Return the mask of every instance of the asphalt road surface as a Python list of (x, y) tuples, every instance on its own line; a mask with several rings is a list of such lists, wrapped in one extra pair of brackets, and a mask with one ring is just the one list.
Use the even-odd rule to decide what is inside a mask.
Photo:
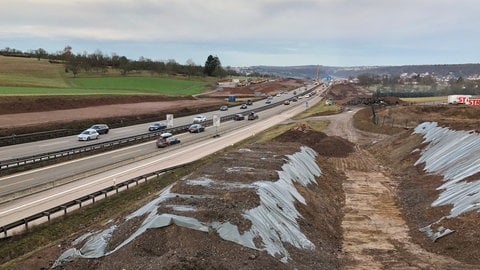
[[(284, 121), (305, 110), (304, 101), (287, 105), (281, 105), (276, 108), (281, 111), (272, 110), (270, 114), (260, 114), (260, 119), (252, 121), (243, 120), (250, 124), (228, 131), (221, 131), (221, 137), (212, 138), (218, 131), (213, 127), (208, 128), (205, 133), (187, 135), (193, 137), (197, 135), (204, 136), (199, 140), (194, 140), (190, 142), (184, 138), (185, 142), (175, 146), (167, 147), (165, 151), (158, 151), (153, 142), (143, 144), (138, 146), (139, 148), (132, 147), (79, 160), (80, 163), (73, 161), (10, 176), (0, 179), (0, 190), (11, 188), (17, 183), (30, 184), (41, 176), (50, 180), (51, 187), (46, 190), (29, 195), (11, 199), (7, 202), (0, 204), (0, 226), (2, 226), (67, 202), (121, 182), (155, 171), (173, 166), (190, 162), (204, 157), (247, 138)], [(127, 164), (112, 168), (105, 171), (96, 171), (92, 174), (84, 174), (88, 171), (92, 172), (91, 162), (96, 163), (100, 160), (114, 158), (115, 155), (120, 156), (124, 155)], [(52, 180), (59, 176), (52, 176), (53, 172), (64, 174), (65, 178), (72, 177), (72, 168), (80, 167), (80, 172), (74, 172), (76, 180), (65, 184), (58, 185)], [(153, 148), (156, 154), (139, 161), (132, 161), (129, 155), (136, 155), (145, 149), (141, 147)], [(321, 99), (318, 95), (308, 100), (311, 107)], [(82, 163), (86, 161), (85, 165), (78, 165)]]

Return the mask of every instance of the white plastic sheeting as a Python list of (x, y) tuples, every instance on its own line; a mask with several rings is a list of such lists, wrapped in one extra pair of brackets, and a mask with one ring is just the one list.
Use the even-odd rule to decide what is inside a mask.
[[(303, 185), (316, 184), (315, 178), (321, 175), (321, 171), (316, 162), (317, 153), (313, 149), (306, 147), (301, 147), (300, 151), (292, 155), (287, 156), (286, 162), (278, 172), (279, 180), (275, 182), (260, 181), (250, 185), (235, 183), (225, 186), (229, 188), (255, 188), (260, 198), (261, 203), (258, 207), (245, 211), (242, 215), (252, 223), (251, 229), (240, 234), (236, 226), (228, 222), (224, 223), (214, 222), (208, 224), (189, 217), (174, 215), (166, 213), (158, 214), (157, 209), (160, 204), (173, 197), (205, 199), (211, 197), (207, 195), (174, 194), (170, 192), (173, 184), (163, 190), (157, 198), (126, 217), (126, 221), (136, 217), (146, 216), (143, 222), (135, 232), (111, 251), (105, 251), (109, 239), (118, 226), (113, 226), (101, 232), (87, 234), (78, 239), (87, 240), (81, 249), (72, 248), (63, 253), (52, 266), (55, 267), (79, 257), (86, 258), (96, 258), (109, 255), (132, 241), (138, 236), (150, 228), (159, 228), (173, 224), (192, 229), (206, 232), (210, 229), (216, 230), (223, 239), (237, 243), (253, 249), (264, 250), (273, 256), (280, 255), (283, 262), (288, 262), (289, 255), (283, 243), (287, 243), (298, 248), (311, 249), (315, 248), (314, 244), (303, 234), (297, 221), (301, 217), (294, 205), (296, 201), (306, 205), (305, 200), (295, 188), (294, 183)], [(213, 183), (212, 179), (203, 178), (198, 180), (187, 180), (187, 184), (207, 186)], [(194, 208), (183, 205), (177, 206), (184, 211), (194, 211)], [(255, 237), (261, 239), (261, 246), (256, 246), (254, 242)], [(167, 207), (172, 208), (178, 207), (168, 204)]]
[[(438, 127), (437, 123), (433, 122), (425, 122), (416, 127), (414, 133), (423, 135), (424, 139), (424, 143), (429, 143), (421, 152), (421, 156), (414, 165), (425, 163), (425, 171), (431, 173), (442, 175), (444, 183), (437, 190), (443, 190), (438, 199), (433, 202), (431, 206), (453, 205), (449, 215), (445, 218), (453, 218), (465, 212), (480, 209), (480, 179), (469, 179), (468, 183), (465, 179), (480, 172), (480, 134), (470, 131), (456, 131), (443, 127)], [(423, 229), (427, 230), (428, 226)]]

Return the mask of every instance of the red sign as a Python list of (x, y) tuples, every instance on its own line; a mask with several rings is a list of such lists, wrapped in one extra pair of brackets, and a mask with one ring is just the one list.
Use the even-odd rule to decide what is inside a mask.
[(480, 98), (470, 98), (467, 100), (467, 104), (470, 105), (480, 105)]
[(465, 104), (467, 99), (467, 97), (465, 96), (458, 96), (457, 99), (457, 103)]

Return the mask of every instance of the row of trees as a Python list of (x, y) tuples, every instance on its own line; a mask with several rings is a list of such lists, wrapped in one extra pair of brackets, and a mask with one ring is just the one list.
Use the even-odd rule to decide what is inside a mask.
[(434, 77), (430, 75), (425, 76), (421, 76), (417, 75), (410, 78), (402, 78), (399, 76), (385, 76), (365, 73), (357, 76), (360, 84), (365, 86), (376, 85), (380, 84), (386, 86), (390, 86), (398, 84), (412, 83), (416, 83), (422, 85), (427, 85), (431, 86), (436, 85), (436, 81)]
[[(415, 76), (405, 81), (405, 79), (401, 79), (400, 76), (382, 76), (370, 74), (362, 74), (357, 77), (360, 85), (367, 86), (377, 86), (377, 91), (373, 94), (376, 96), (416, 97), (435, 96), (439, 96), (455, 94), (463, 94), (480, 95), (480, 81), (476, 80), (466, 80), (462, 77), (454, 78), (456, 79), (451, 78), (446, 86), (439, 86), (433, 76)], [(406, 83), (416, 82), (416, 86), (423, 86), (422, 91), (409, 84), (404, 84)]]
[(27, 52), (14, 49), (8, 47), (0, 51), (0, 55), (22, 57), (34, 57), (38, 59), (47, 59), (51, 62), (65, 64), (65, 72), (70, 72), (75, 76), (82, 72), (105, 74), (112, 68), (120, 71), (124, 75), (138, 71), (148, 71), (152, 73), (175, 75), (177, 74), (189, 76), (204, 76), (225, 77), (229, 75), (240, 75), (229, 67), (223, 68), (218, 56), (209, 55), (204, 66), (197, 65), (192, 60), (188, 60), (184, 65), (178, 63), (172, 59), (165, 61), (155, 61), (140, 56), (139, 60), (131, 60), (124, 56), (120, 56), (116, 54), (107, 55), (98, 50), (93, 53), (89, 54), (85, 52), (81, 54), (73, 54), (71, 46), (66, 46), (63, 50), (53, 53), (49, 53), (45, 50), (41, 48)]

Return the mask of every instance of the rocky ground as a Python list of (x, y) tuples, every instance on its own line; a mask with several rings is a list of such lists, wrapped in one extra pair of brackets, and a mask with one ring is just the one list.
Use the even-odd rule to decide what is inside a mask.
[[(480, 241), (478, 230), (478, 213), (470, 213), (450, 221), (448, 225), (459, 232), (441, 238), (434, 242), (418, 230), (448, 212), (449, 207), (433, 208), (429, 206), (438, 196), (439, 177), (423, 173), (422, 166), (412, 166), (419, 157), (412, 150), (421, 146), (421, 137), (412, 134), (411, 128), (401, 128), (393, 136), (361, 131), (353, 127), (353, 115), (361, 108), (355, 108), (337, 115), (314, 117), (311, 121), (327, 121), (331, 123), (323, 133), (310, 130), (307, 126), (299, 125), (267, 143), (250, 143), (217, 156), (212, 163), (203, 166), (184, 179), (189, 180), (208, 177), (224, 183), (233, 182), (247, 184), (260, 180), (274, 182), (286, 155), (296, 152), (302, 145), (306, 145), (318, 152), (317, 163), (323, 174), (316, 179), (317, 185), (312, 185), (307, 188), (297, 187), (308, 204), (296, 204), (302, 216), (299, 220), (302, 231), (315, 246), (314, 250), (303, 250), (291, 246), (287, 247), (292, 258), (289, 263), (284, 263), (263, 251), (254, 250), (223, 240), (214, 232), (201, 232), (174, 226), (150, 230), (114, 254), (98, 259), (80, 259), (65, 265), (61, 269), (477, 269), (480, 262), (477, 246)], [(184, 204), (190, 204), (202, 210), (190, 214), (198, 219), (206, 221), (219, 218), (235, 224), (245, 231), (252, 225), (238, 214), (258, 204), (259, 197), (253, 192), (245, 190), (235, 191), (194, 187), (180, 183), (173, 188), (176, 193), (214, 195), (212, 200), (197, 201), (185, 199)], [(458, 129), (476, 129), (480, 121), (477, 109), (461, 107), (397, 106), (378, 109), (381, 116), (435, 120)], [(17, 265), (15, 269), (38, 269), (50, 267), (57, 256), (71, 245), (71, 241), (89, 229), (85, 229), (65, 240), (60, 245), (41, 250)], [(122, 230), (127, 233), (130, 226), (125, 226)], [(233, 172), (227, 168), (242, 168)], [(458, 119), (465, 119), (463, 126)], [(386, 125), (385, 129), (393, 128)]]

